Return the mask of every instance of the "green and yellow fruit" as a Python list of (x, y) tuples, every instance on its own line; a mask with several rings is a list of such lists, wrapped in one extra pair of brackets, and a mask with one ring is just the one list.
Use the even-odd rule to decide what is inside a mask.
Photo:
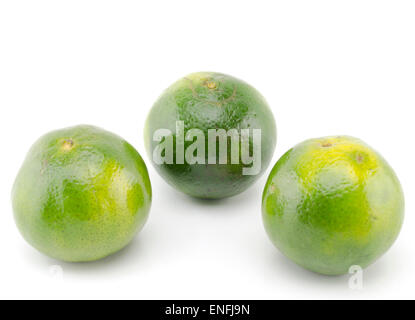
[[(188, 75), (172, 85), (161, 95), (152, 108), (147, 119), (145, 129), (145, 142), (147, 151), (158, 173), (171, 185), (177, 189), (191, 196), (208, 199), (215, 199), (228, 197), (241, 193), (257, 180), (268, 166), (274, 152), (276, 141), (276, 127), (273, 115), (265, 100), (258, 91), (246, 83), (233, 77), (218, 73), (202, 72)], [(221, 146), (219, 140), (213, 148), (209, 148), (209, 130), (221, 130), (228, 133), (235, 130), (242, 138), (242, 131), (247, 130), (253, 133), (255, 129), (260, 130), (261, 142), (256, 146), (252, 134), (248, 140), (251, 156), (258, 152), (258, 163), (247, 164), (242, 154), (242, 139), (238, 143), (239, 153), (232, 157), (232, 140), (229, 135), (225, 141), (226, 149), (225, 161), (220, 161)], [(195, 129), (199, 132), (200, 139), (205, 139), (203, 154), (196, 163), (187, 160), (183, 153), (187, 154), (197, 140), (191, 137), (183, 142), (183, 148), (178, 147), (181, 136), (185, 137)], [(160, 144), (171, 140), (173, 153), (172, 162), (155, 162), (155, 153)], [(154, 137), (160, 129), (170, 132), (162, 142)], [(245, 171), (249, 166), (253, 170), (248, 175)], [(183, 123), (183, 133), (178, 127), (178, 123)], [(208, 159), (216, 159), (215, 164)], [(177, 161), (178, 155), (181, 160)]]
[(363, 268), (372, 263), (388, 250), (399, 234), (404, 219), (404, 197), (399, 181), (391, 167), (378, 153), (360, 140), (345, 136), (340, 136), (307, 140), (291, 149), (281, 157), (274, 167), (265, 186), (262, 203), (263, 220), (267, 232), (274, 245), (285, 255), (303, 267), (316, 272), (329, 275), (345, 274), (353, 264)]
[(128, 244), (145, 223), (150, 209), (151, 201), (151, 185), (145, 164), (136, 150), (121, 138), (111, 133), (92, 126), (78, 126), (55, 131), (44, 135), (32, 146), (18, 174), (13, 188), (12, 197), (15, 221), (23, 237), (34, 247), (48, 256), (61, 260), (75, 262), (96, 260), (116, 252)]

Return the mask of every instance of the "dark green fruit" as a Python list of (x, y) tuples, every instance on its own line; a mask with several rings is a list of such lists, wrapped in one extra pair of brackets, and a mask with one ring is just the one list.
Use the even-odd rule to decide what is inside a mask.
[[(146, 122), (145, 135), (146, 148), (157, 171), (173, 187), (191, 196), (209, 199), (225, 198), (241, 193), (256, 181), (268, 166), (274, 151), (276, 142), (276, 129), (274, 117), (265, 100), (258, 91), (246, 83), (233, 77), (218, 73), (203, 72), (191, 74), (181, 79), (168, 88), (153, 105)], [(209, 130), (217, 130), (228, 133), (237, 131), (237, 136), (228, 135), (221, 143), (219, 138), (213, 145), (209, 143)], [(162, 143), (165, 147), (162, 161), (157, 160), (157, 154)], [(248, 162), (244, 151), (244, 146), (251, 156), (257, 161)], [(195, 143), (203, 141), (204, 149), (194, 149)], [(251, 133), (245, 140), (241, 138), (244, 130)], [(259, 132), (260, 142), (254, 138), (254, 132)], [(161, 129), (165, 130), (162, 139), (157, 133)], [(189, 160), (188, 155), (197, 156), (197, 160)], [(172, 156), (166, 146), (171, 146)], [(198, 135), (191, 135), (196, 129)]]

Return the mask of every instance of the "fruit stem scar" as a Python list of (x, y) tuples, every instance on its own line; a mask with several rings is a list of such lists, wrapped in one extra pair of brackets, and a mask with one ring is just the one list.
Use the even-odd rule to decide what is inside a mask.
[(214, 89), (218, 86), (217, 85), (214, 81), (208, 81), (207, 84), (206, 84), (209, 89)]
[(327, 143), (323, 143), (321, 146), (325, 148), (330, 147), (333, 145), (329, 142), (325, 142)]
[(62, 148), (64, 151), (68, 151), (71, 150), (74, 144), (73, 140), (71, 139), (67, 139), (63, 141)]
[[(187, 81), (188, 81), (190, 90), (192, 91), (192, 94), (194, 98), (209, 104), (212, 104), (220, 107), (221, 106), (225, 103), (226, 103), (235, 99), (236, 95), (236, 90), (237, 92), (236, 86), (233, 87), (233, 91), (231, 95), (227, 98), (221, 101), (213, 102), (215, 101), (203, 101), (195, 89), (194, 85), (192, 80), (186, 77), (182, 78)], [(202, 85), (212, 90), (217, 88), (217, 82), (210, 80), (206, 80)]]

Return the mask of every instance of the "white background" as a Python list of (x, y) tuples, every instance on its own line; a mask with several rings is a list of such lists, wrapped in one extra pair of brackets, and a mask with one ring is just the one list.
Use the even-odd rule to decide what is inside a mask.
[[(70, 298), (207, 299), (347, 298), (415, 298), (414, 166), (415, 48), (415, 1), (261, 1), (223, 0), (155, 1), (31, 1), (5, 0), (0, 2), (0, 109), (1, 115), (0, 156), (0, 298)], [(143, 146), (143, 126), (148, 111), (161, 92), (180, 77), (195, 71), (216, 71), (230, 74), (251, 83), (266, 97), (274, 112), (278, 129), (278, 142), (272, 165), (289, 148), (305, 139), (328, 135), (348, 134), (361, 138), (381, 153), (397, 172), (406, 196), (406, 215), (402, 232), (392, 249), (364, 272), (363, 291), (350, 290), (348, 286), (349, 276), (337, 277), (321, 276), (302, 269), (283, 257), (271, 244), (263, 230), (260, 207), (262, 190), (271, 167), (258, 183), (239, 196), (221, 201), (202, 201), (190, 198), (169, 187), (151, 167)], [(14, 224), (10, 200), (12, 184), (28, 149), (37, 138), (48, 131), (77, 124), (93, 124), (119, 134), (135, 146), (148, 164), (154, 195), (150, 218), (142, 233), (124, 250), (99, 262), (78, 264), (63, 263), (44, 256), (25, 243)]]

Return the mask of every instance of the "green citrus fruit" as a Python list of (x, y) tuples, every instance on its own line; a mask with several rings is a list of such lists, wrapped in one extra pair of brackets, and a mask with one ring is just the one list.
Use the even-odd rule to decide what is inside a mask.
[[(157, 171), (173, 187), (191, 196), (209, 199), (223, 198), (235, 195), (247, 189), (264, 171), (269, 164), (275, 148), (276, 140), (276, 127), (273, 115), (265, 100), (258, 91), (246, 83), (233, 77), (218, 73), (202, 72), (188, 75), (172, 85), (161, 95), (152, 108), (147, 119), (145, 129), (145, 138), (146, 148)], [(219, 133), (226, 133), (224, 140), (219, 139), (213, 140), (214, 144), (210, 144), (209, 135), (211, 131)], [(161, 142), (170, 147), (163, 148), (162, 161), (155, 161)], [(161, 128), (165, 133), (162, 139), (156, 137)], [(194, 148), (195, 144), (199, 145), (203, 142), (203, 148)], [(242, 150), (248, 150), (252, 161), (246, 158), (248, 153)], [(249, 133), (249, 137), (243, 138), (244, 131)], [(255, 131), (260, 138), (255, 140)]]
[(346, 274), (351, 266), (357, 265), (363, 268), (369, 265), (387, 251), (399, 234), (404, 216), (404, 199), (400, 184), (393, 170), (379, 154), (360, 140), (345, 136), (339, 136), (307, 140), (291, 149), (280, 158), (270, 174), (264, 190), (262, 204), (263, 219), (266, 230), (274, 245), (285, 255), (301, 266), (316, 272), (329, 275)]
[(126, 246), (143, 226), (147, 218), (151, 202), (151, 186), (145, 164), (136, 150), (128, 143), (116, 135), (95, 127), (83, 125), (60, 130), (49, 133), (40, 138), (31, 148), (16, 179), (12, 194), (12, 198), (15, 220), (22, 235), (29, 243), (40, 251), (54, 258), (72, 262), (97, 260), (116, 252)]

